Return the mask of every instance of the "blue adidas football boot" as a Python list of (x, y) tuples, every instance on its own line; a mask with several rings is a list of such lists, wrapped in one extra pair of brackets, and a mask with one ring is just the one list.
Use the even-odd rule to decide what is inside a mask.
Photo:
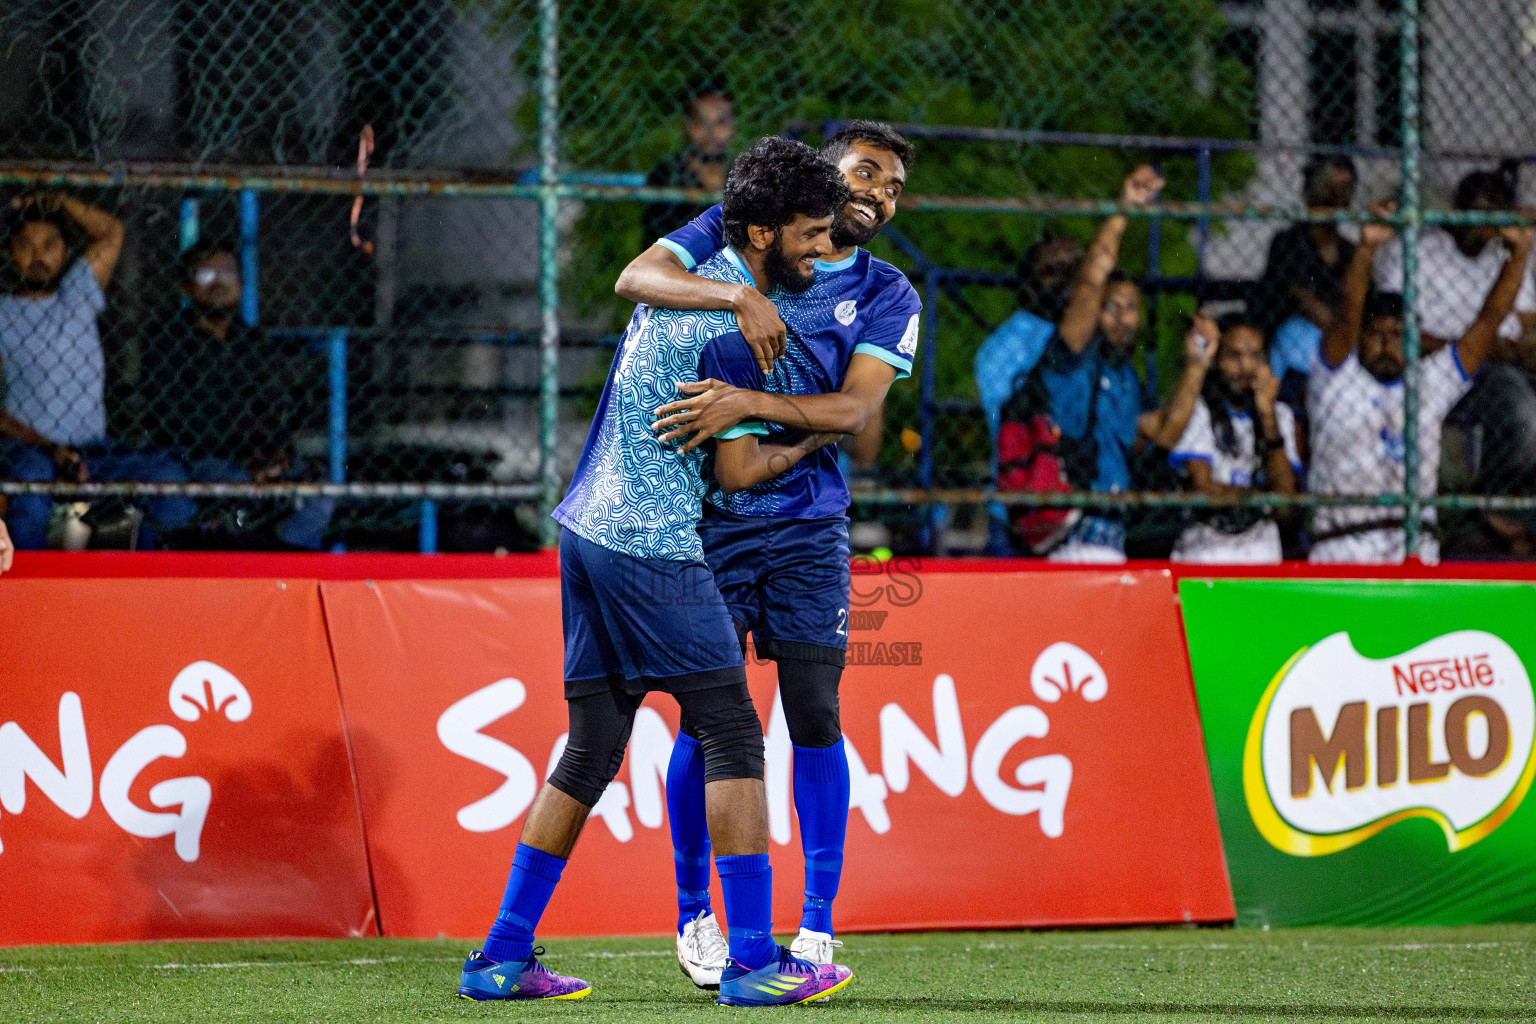
[(584, 998), (591, 993), (591, 984), (581, 979), (559, 975), (544, 966), (537, 958), (546, 951), (538, 946), (526, 961), (495, 962), (489, 959), (479, 950), (474, 951), (466, 958), (457, 992), (458, 997), (473, 1000), (571, 1000)]
[(851, 968), (837, 964), (816, 964), (793, 955), (780, 945), (778, 959), (756, 970), (749, 970), (731, 959), (722, 973), (717, 1004), (749, 1007), (792, 1005), (822, 1000), (845, 988), (852, 979)]

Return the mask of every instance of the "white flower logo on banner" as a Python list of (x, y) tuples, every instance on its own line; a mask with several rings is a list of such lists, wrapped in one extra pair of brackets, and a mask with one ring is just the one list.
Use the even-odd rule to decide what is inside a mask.
[(1106, 674), (1096, 659), (1081, 648), (1069, 642), (1056, 642), (1048, 646), (1036, 659), (1031, 670), (1030, 679), (1031, 690), (1038, 698), (1049, 703), (1056, 703), (1069, 693), (1077, 693), (1084, 701), (1095, 702), (1104, 698), (1108, 691)]
[[(200, 838), (213, 797), (211, 783), (199, 776), (184, 776), (160, 781), (148, 791), (149, 802), (161, 811), (149, 811), (134, 804), (128, 795), (143, 770), (161, 757), (180, 758), (188, 751), (185, 735), (172, 725), (153, 725), (136, 732), (108, 760), (101, 773), (98, 790), (102, 806), (114, 823), (131, 835), (146, 839), (174, 835), (174, 850), (183, 861), (194, 862), (200, 857)], [(72, 817), (83, 818), (91, 807), (93, 776), (81, 698), (75, 692), (65, 692), (59, 702), (59, 733), (63, 770), (58, 769), (14, 721), (0, 725), (0, 806), (13, 815), (21, 812), (25, 803), (25, 783), (29, 777), (41, 792)], [(167, 694), (172, 713), (185, 722), (197, 721), (204, 712), (221, 715), (234, 724), (249, 719), (254, 704), (247, 688), (230, 671), (210, 661), (197, 661), (177, 673)]]

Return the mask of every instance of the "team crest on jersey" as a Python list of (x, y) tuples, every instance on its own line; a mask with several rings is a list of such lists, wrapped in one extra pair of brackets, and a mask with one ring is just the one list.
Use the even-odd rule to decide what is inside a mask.
[(857, 303), (853, 300), (847, 300), (840, 303), (835, 307), (834, 314), (835, 318), (845, 326), (851, 325), (857, 315)]
[(905, 332), (897, 348), (898, 353), (909, 357), (915, 355), (919, 333), (919, 314), (913, 314), (909, 321)]

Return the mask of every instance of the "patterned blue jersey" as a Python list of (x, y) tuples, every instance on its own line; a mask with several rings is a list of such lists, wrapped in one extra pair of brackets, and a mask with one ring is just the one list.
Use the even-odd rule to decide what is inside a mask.
[[(838, 263), (817, 262), (816, 283), (806, 292), (794, 294), (776, 291), (770, 296), (790, 332), (785, 355), (768, 378), (763, 376), (743, 341), (723, 338), (705, 354), (699, 372), (744, 387), (771, 393), (810, 395), (840, 391), (852, 355), (865, 353), (896, 367), (898, 379), (909, 375), (917, 346), (922, 304), (905, 276), (893, 266), (861, 249)], [(813, 519), (843, 514), (850, 500), (833, 448), (828, 445), (802, 460), (785, 473), (747, 490), (727, 496), (711, 476), (707, 502), (737, 515)], [(701, 270), (724, 243), (721, 207), (715, 206), (687, 225), (658, 241), (691, 268), (698, 264)], [(768, 424), (767, 443), (789, 443), (793, 432), (777, 424)]]
[[(616, 353), (582, 453), (565, 498), (552, 517), (579, 536), (608, 549), (643, 559), (702, 560), (704, 552), (696, 530), (705, 486), (700, 470), (706, 456), (701, 449), (681, 455), (676, 444), (662, 445), (651, 428), (656, 408), (681, 396), (676, 383), (696, 379), (702, 353), (713, 339), (739, 330), (730, 311), (693, 311), (658, 309), (638, 305)], [(749, 285), (752, 278), (735, 254), (725, 249), (698, 267), (699, 275)]]

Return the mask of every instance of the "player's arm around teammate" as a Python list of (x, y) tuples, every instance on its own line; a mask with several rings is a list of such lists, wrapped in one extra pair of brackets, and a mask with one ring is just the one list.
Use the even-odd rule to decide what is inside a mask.
[(659, 407), (653, 429), (660, 432), (663, 443), (690, 435), (681, 450), (689, 451), (718, 434), (748, 420), (763, 420), (811, 432), (859, 436), (878, 415), (885, 397), (899, 370), (878, 358), (860, 353), (852, 357), (841, 392), (807, 396), (772, 394), (740, 388), (712, 378), (678, 385), (689, 396)]
[(615, 283), (615, 292), (624, 299), (660, 308), (710, 310), (729, 310), (734, 313), (742, 333), (764, 373), (771, 373), (774, 362), (785, 352), (786, 328), (775, 305), (759, 290), (750, 286), (693, 275), (672, 250), (656, 243), (630, 263)]
[[(483, 945), (466, 959), (456, 993), (473, 1000), (579, 999), (592, 990), (583, 980), (556, 974), (542, 964), (534, 942), (538, 925), (590, 812), (619, 769), (639, 707), (646, 692), (669, 692), (698, 736), (699, 815), (721, 880), (731, 929), (717, 984), (722, 1005), (778, 1005), (820, 999), (848, 985), (849, 969), (798, 958), (773, 942), (762, 728), (746, 684), (744, 660), (733, 623), (706, 562), (697, 529), (703, 496), (696, 484), (703, 459), (635, 440), (644, 435), (652, 407), (719, 336), (735, 337), (716, 314), (638, 311), (616, 357), (566, 497), (551, 515), (562, 525), (560, 556), (565, 690), (570, 726), (560, 758), (527, 813), (498, 914)], [(834, 169), (801, 143), (767, 138), (737, 159), (725, 183), (725, 215), (732, 245), (704, 270), (766, 290), (784, 280), (814, 280), (814, 263), (828, 252), (832, 216), (846, 199), (846, 188)]]
[(810, 453), (827, 444), (836, 442), (841, 434), (807, 434), (795, 444), (761, 444), (755, 434), (748, 434), (730, 440), (717, 442), (714, 454), (714, 475), (726, 494), (734, 494), (751, 488), (783, 473)]

